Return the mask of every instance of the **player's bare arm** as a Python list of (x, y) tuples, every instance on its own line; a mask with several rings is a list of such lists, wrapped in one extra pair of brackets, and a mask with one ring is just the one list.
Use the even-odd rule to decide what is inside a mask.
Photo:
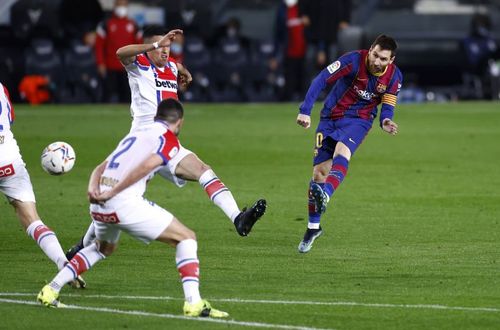
[(119, 193), (137, 182), (144, 177), (150, 173), (156, 168), (163, 164), (163, 158), (157, 154), (153, 154), (142, 162), (134, 169), (129, 172), (124, 179), (117, 183), (112, 189), (101, 194), (94, 199), (99, 203), (102, 203), (110, 199)]
[(382, 125), (382, 129), (386, 132), (392, 135), (396, 135), (398, 132), (398, 125), (390, 119), (388, 118), (387, 118), (383, 120)]
[(297, 124), (307, 129), (310, 127), (311, 121), (310, 116), (303, 114), (299, 114), (296, 120)]
[(179, 74), (179, 79), (181, 86), (186, 87), (192, 82), (192, 76), (185, 66), (180, 63), (177, 63), (177, 66)]
[(87, 195), (88, 193), (88, 198), (90, 203), (97, 203), (96, 197), (100, 195), (99, 182), (102, 175), (107, 165), (107, 161), (104, 161), (104, 162), (97, 166), (93, 171), (89, 180), (88, 190)]
[(136, 56), (143, 53), (148, 52), (161, 47), (166, 47), (170, 46), (171, 41), (174, 40), (177, 34), (181, 34), (184, 32), (180, 29), (176, 29), (170, 31), (158, 41), (153, 43), (143, 44), (133, 44), (122, 47), (117, 50), (116, 54), (121, 63), (126, 66), (130, 64), (134, 61)]

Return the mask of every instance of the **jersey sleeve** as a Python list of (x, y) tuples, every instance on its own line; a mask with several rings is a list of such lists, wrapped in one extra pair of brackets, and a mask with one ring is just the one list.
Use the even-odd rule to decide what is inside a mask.
[(336, 62), (334, 62), (329, 65), (318, 74), (311, 84), (308, 90), (303, 103), (300, 105), (299, 109), (301, 114), (310, 115), (314, 103), (319, 95), (326, 87), (326, 86), (335, 83), (339, 79), (353, 72), (354, 63), (359, 54), (354, 52), (343, 55)]
[(139, 70), (148, 71), (151, 65), (149, 61), (144, 54), (140, 54), (135, 57), (135, 58), (133, 62), (125, 66), (126, 71), (132, 73), (139, 73)]
[[(2, 87), (7, 103), (7, 115), (9, 122), (10, 125), (12, 125), (15, 119), (15, 117), (14, 108), (10, 99), (10, 96), (8, 91), (6, 87), (2, 84), (0, 84), (1, 88)], [(1, 114), (1, 110), (0, 112)]]
[(389, 85), (387, 90), (382, 96), (382, 101), (381, 99), (382, 104), (380, 116), (380, 125), (386, 119), (393, 119), (394, 114), (394, 110), (397, 102), (397, 96), (402, 86), (402, 81), (403, 79), (402, 74), (399, 69), (396, 68), (396, 71), (390, 85)]
[(168, 130), (159, 137), (159, 146), (156, 152), (158, 155), (162, 157), (163, 161), (163, 165), (165, 165), (179, 152), (180, 146), (179, 142), (177, 138), (174, 133)]

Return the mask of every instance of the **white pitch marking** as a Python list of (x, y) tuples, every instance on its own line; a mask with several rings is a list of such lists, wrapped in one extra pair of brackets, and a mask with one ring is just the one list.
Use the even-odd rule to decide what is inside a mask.
[[(277, 324), (256, 322), (250, 322), (231, 320), (227, 320), (208, 318), (202, 318), (190, 317), (172, 314), (162, 314), (133, 310), (124, 310), (101, 307), (96, 307), (72, 305), (65, 304), (65, 307), (59, 309), (67, 309), (82, 310), (100, 312), (118, 314), (132, 315), (156, 317), (163, 318), (184, 320), (188, 321), (207, 322), (223, 324), (228, 324), (247, 327), (270, 328), (275, 329), (298, 330), (335, 330), (333, 329), (316, 328), (301, 326), (297, 326)], [(34, 301), (30, 301), (0, 298), (0, 303), (6, 303), (28, 305), (36, 305), (42, 307), (40, 304)], [(17, 296), (21, 296), (19, 293)]]
[[(227, 302), (241, 303), (274, 304), (309, 305), (340, 306), (355, 306), (364, 307), (387, 308), (401, 308), (424, 309), (453, 310), (464, 311), (487, 312), (491, 312), (496, 313), (500, 312), (500, 308), (494, 307), (474, 307), (452, 306), (433, 304), (403, 304), (373, 303), (345, 302), (340, 301), (336, 302), (306, 301), (266, 300), (239, 299), (237, 298), (211, 298), (210, 301)], [(89, 295), (67, 294), (63, 296), (86, 298), (120, 299), (158, 300), (184, 300), (181, 298), (166, 296), (152, 296), (106, 295)], [(0, 296), (35, 296), (35, 294), (29, 293), (0, 293)]]

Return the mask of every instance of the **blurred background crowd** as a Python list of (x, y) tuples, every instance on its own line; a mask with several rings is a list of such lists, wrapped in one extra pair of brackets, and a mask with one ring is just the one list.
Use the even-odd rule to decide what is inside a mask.
[(297, 101), (303, 97), (311, 80), (320, 70), (345, 52), (368, 47), (377, 35), (383, 33), (393, 36), (400, 44), (395, 61), (404, 73), (404, 88), (399, 96), (400, 102), (442, 101), (464, 99), (500, 99), (500, 0), (204, 0), (0, 0), (0, 79), (9, 89), (14, 102), (53, 103), (129, 102), (130, 98), (126, 74), (115, 55), (116, 49), (127, 44), (142, 42), (142, 30), (150, 24), (184, 29), (184, 35), (171, 45), (171, 56), (184, 64), (193, 75), (193, 84), (181, 94), (181, 99), (196, 102), (252, 102)]

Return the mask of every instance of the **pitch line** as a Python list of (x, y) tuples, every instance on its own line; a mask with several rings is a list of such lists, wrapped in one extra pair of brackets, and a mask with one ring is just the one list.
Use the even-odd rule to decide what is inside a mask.
[[(500, 308), (494, 307), (474, 307), (452, 306), (436, 304), (400, 304), (378, 303), (370, 303), (348, 302), (344, 301), (332, 302), (310, 301), (264, 300), (259, 300), (232, 298), (211, 298), (210, 301), (221, 302), (243, 303), (264, 304), (302, 305), (344, 306), (372, 307), (375, 308), (396, 308), (419, 309), (451, 310), (462, 311), (500, 313)], [(87, 298), (118, 299), (158, 300), (183, 300), (183, 298), (179, 298), (167, 296), (141, 296), (119, 295), (91, 295), (65, 294), (64, 296), (72, 297)], [(35, 294), (29, 293), (5, 293), (0, 292), (0, 296), (35, 296)]]
[[(238, 321), (234, 320), (227, 320), (208, 318), (200, 318), (171, 314), (161, 314), (135, 310), (124, 310), (101, 307), (95, 307), (64, 304), (67, 306), (60, 309), (67, 309), (91, 311), (97, 312), (117, 314), (154, 317), (160, 318), (184, 320), (189, 321), (202, 322), (217, 323), (227, 325), (234, 325), (248, 327), (269, 328), (274, 329), (297, 330), (334, 330), (332, 329), (326, 329), (287, 325), (267, 323)], [(42, 306), (38, 302), (21, 300), (9, 299), (0, 298), (0, 303), (6, 303), (26, 305), (33, 305), (45, 308), (47, 308)]]

